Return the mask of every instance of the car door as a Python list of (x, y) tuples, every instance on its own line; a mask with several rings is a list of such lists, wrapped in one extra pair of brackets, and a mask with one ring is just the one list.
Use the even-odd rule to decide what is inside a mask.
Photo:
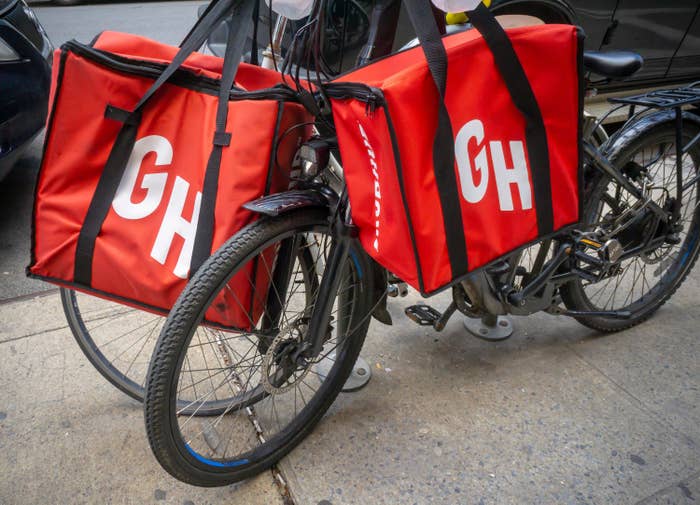
[(585, 49), (590, 50), (598, 50), (603, 42), (605, 36), (611, 24), (616, 5), (616, 0), (569, 0), (568, 3), (575, 11), (575, 22), (581, 26), (586, 34), (585, 43)]
[(659, 81), (664, 79), (675, 52), (683, 40), (685, 34), (697, 10), (699, 0), (666, 0), (662, 2), (658, 0), (619, 0), (613, 22), (601, 48), (608, 49), (633, 50), (640, 53), (645, 59), (644, 67), (634, 77), (634, 81)]
[(667, 77), (676, 80), (700, 80), (700, 2), (695, 14), (681, 45), (672, 61)]

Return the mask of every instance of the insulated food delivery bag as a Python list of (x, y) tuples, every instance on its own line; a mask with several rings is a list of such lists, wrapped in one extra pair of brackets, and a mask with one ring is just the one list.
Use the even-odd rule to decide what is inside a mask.
[[(89, 46), (70, 41), (55, 55), (51, 104), (42, 165), (38, 180), (34, 210), (32, 255), (29, 275), (158, 312), (170, 310), (190, 274), (227, 239), (255, 218), (242, 205), (263, 195), (288, 189), (292, 160), (305, 131), (297, 125), (309, 123), (310, 117), (275, 72), (238, 62), (241, 54), (227, 54), (225, 59), (199, 54), (127, 34), (104, 32)], [(250, 327), (262, 313), (275, 251), (268, 251), (269, 265), (257, 264), (257, 271), (242, 271), (230, 281), (229, 300), (213, 304), (206, 319), (227, 327)]]
[(579, 221), (580, 130), (582, 109), (582, 35), (576, 27), (565, 25), (537, 25), (504, 30), (484, 4), (468, 14), (475, 28), (441, 38), (427, 2), (407, 0), (405, 4), (422, 45), (393, 55), (343, 75), (328, 85), (353, 216), (364, 248), (378, 262), (426, 295), (460, 280), (469, 273), (535, 241), (554, 234)]

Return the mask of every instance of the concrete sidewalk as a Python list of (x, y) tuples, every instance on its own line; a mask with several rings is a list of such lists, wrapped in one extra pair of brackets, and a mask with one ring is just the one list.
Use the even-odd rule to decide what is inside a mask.
[[(568, 319), (539, 315), (515, 320), (516, 336), (498, 345), (467, 337), (456, 315), (442, 334), (416, 326), (403, 316), (403, 307), (418, 300), (413, 296), (389, 304), (395, 326), (372, 325), (363, 356), (373, 365), (373, 381), (359, 393), (342, 394), (313, 434), (280, 465), (296, 505), (453, 503), (462, 504), (700, 504), (700, 306), (700, 275), (693, 275), (652, 321), (629, 331), (603, 337)], [(0, 504), (69, 503), (280, 504), (284, 501), (269, 472), (240, 485), (216, 489), (201, 489), (178, 483), (163, 471), (152, 456), (145, 436), (141, 407), (108, 384), (84, 358), (66, 327), (57, 292), (44, 296), (0, 305), (0, 497)], [(439, 298), (430, 301), (441, 309), (448, 301)]]

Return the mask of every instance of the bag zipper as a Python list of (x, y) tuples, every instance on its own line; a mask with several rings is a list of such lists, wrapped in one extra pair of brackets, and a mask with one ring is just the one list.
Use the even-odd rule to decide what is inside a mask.
[[(62, 45), (62, 50), (72, 52), (80, 56), (96, 62), (101, 65), (119, 72), (154, 79), (159, 77), (167, 65), (148, 61), (131, 59), (96, 49), (73, 40), (70, 40)], [(229, 99), (234, 101), (241, 100), (277, 100), (299, 102), (296, 92), (282, 84), (272, 88), (251, 91), (247, 91), (235, 86), (231, 90)], [(220, 81), (214, 78), (198, 75), (185, 68), (179, 68), (172, 77), (172, 82), (177, 85), (217, 95), (220, 87)]]
[[(112, 53), (108, 53), (82, 44), (74, 40), (65, 43), (62, 48), (78, 55), (94, 61), (116, 71), (149, 78), (157, 79), (167, 65), (158, 63), (140, 60), (132, 60)], [(177, 69), (174, 82), (180, 82), (218, 92), (218, 80), (204, 76), (198, 76), (186, 69)]]
[(365, 112), (367, 116), (371, 116), (378, 106), (384, 106), (386, 101), (382, 91), (378, 88), (373, 87), (360, 83), (330, 83), (323, 87), (327, 95), (332, 98), (339, 99), (343, 99), (350, 98), (358, 100), (366, 104)]

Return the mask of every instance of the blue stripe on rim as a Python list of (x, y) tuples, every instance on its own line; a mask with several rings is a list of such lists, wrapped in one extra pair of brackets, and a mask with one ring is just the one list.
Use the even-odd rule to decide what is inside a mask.
[(191, 455), (199, 461), (212, 466), (221, 467), (234, 467), (243, 465), (249, 463), (249, 459), (243, 459), (232, 461), (226, 462), (222, 462), (205, 458), (200, 455), (193, 450), (189, 445), (185, 443), (185, 446)]
[(362, 279), (363, 274), (358, 258), (357, 259), (356, 254), (354, 251), (350, 250), (350, 255), (353, 262), (354, 263), (359, 275), (359, 278)]
[(689, 245), (681, 260), (681, 265), (685, 265), (690, 254), (695, 246), (695, 242), (697, 241), (697, 234), (693, 237), (692, 241)]

